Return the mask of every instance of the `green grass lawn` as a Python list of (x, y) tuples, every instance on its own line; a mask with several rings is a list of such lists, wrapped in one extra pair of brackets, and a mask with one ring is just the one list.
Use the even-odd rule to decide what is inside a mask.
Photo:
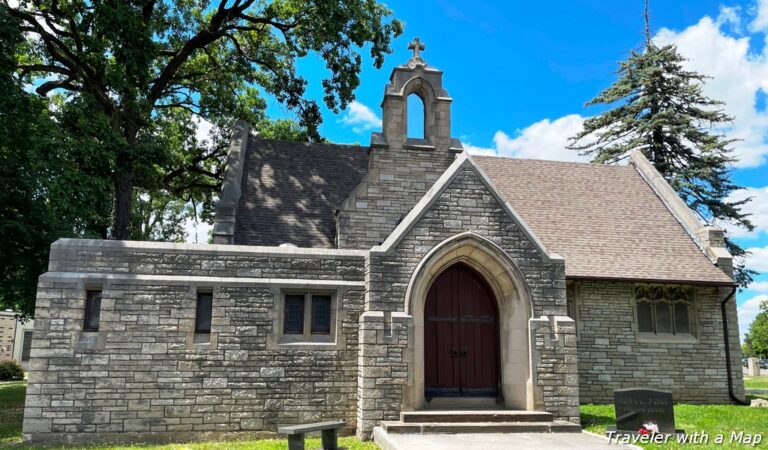
[(23, 410), (26, 388), (26, 383), (22, 381), (17, 382), (0, 384), (0, 446), (20, 441), (22, 437), (21, 432), (21, 425), (23, 417)]
[[(750, 433), (762, 433), (763, 441), (758, 447), (765, 447), (768, 443), (768, 408), (754, 408), (746, 406), (726, 405), (686, 405), (682, 404), (674, 406), (676, 424), (677, 428), (682, 429), (689, 433), (705, 431), (710, 437), (709, 445), (687, 445), (672, 443), (665, 445), (643, 445), (642, 447), (649, 450), (658, 449), (680, 449), (685, 448), (708, 449), (739, 449), (754, 448), (753, 446), (726, 444), (717, 445), (713, 443), (716, 434), (721, 433), (725, 434), (727, 443), (732, 431)], [(585, 430), (604, 435), (608, 425), (615, 425), (614, 405), (584, 405), (580, 407), (582, 426)]]
[[(23, 410), (26, 387), (26, 381), (4, 384), (0, 384), (0, 448), (18, 447), (21, 443), (22, 437), (21, 431), (23, 416)], [(142, 445), (116, 446), (112, 445), (79, 447), (67, 447), (68, 449), (77, 448), (121, 450), (122, 449), (180, 450), (208, 450), (225, 448), (235, 450), (287, 450), (287, 440), (273, 440), (243, 441), (212, 442), (162, 445)], [(339, 439), (340, 447), (350, 450), (378, 450), (378, 446), (371, 442), (361, 442), (353, 437), (343, 437)], [(321, 448), (320, 438), (311, 438), (306, 440), (306, 449), (312, 449)]]
[(768, 390), (768, 377), (764, 376), (759, 377), (745, 377), (744, 380), (745, 388), (749, 389)]

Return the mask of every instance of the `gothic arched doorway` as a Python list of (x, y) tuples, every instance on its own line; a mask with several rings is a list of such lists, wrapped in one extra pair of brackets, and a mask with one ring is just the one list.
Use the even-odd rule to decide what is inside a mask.
[(466, 264), (456, 262), (437, 276), (428, 292), (424, 309), (424, 342), (425, 398), (465, 396), (476, 396), (497, 397), (499, 393), (499, 319), (498, 306), (491, 289), (483, 277)]

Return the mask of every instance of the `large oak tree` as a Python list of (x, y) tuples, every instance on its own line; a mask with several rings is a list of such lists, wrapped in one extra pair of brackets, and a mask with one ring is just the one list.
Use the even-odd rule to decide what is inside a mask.
[(112, 195), (110, 238), (129, 239), (134, 199), (138, 192), (159, 192), (189, 201), (196, 190), (215, 191), (221, 175), (222, 145), (203, 145), (194, 141), (195, 119), (204, 118), (215, 125), (214, 142), (227, 133), (227, 124), (240, 117), (256, 123), (264, 118), (265, 96), (271, 96), (296, 113), (300, 125), (309, 139), (320, 139), (316, 129), (321, 121), (319, 105), (306, 96), (307, 80), (297, 73), (296, 60), (309, 56), (324, 61), (328, 75), (322, 82), (324, 104), (333, 111), (340, 111), (352, 100), (362, 62), (359, 50), (367, 48), (376, 67), (380, 67), (393, 39), (403, 28), (388, 9), (372, 0), (334, 1), (279, 0), (179, 1), (141, 0), (22, 0), (17, 6), (1, 0), (28, 40), (16, 59), (16, 76), (43, 97), (55, 92), (62, 95), (61, 112), (71, 141), (94, 150), (93, 159), (110, 180)]

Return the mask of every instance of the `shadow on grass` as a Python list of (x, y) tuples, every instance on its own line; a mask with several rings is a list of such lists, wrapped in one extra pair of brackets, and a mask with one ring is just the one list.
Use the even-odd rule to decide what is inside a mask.
[(604, 433), (607, 427), (615, 424), (615, 417), (613, 405), (582, 405), (580, 409), (580, 415), (582, 428), (589, 431), (600, 434)]
[(590, 427), (595, 426), (604, 428), (609, 425), (613, 425), (615, 421), (612, 415), (587, 414), (581, 413), (581, 422), (583, 427)]

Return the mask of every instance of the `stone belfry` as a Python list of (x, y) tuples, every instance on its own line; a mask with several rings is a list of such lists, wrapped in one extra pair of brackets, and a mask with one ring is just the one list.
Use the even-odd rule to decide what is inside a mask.
[[(428, 65), (421, 54), (426, 46), (417, 37), (407, 46), (414, 53), (407, 63), (394, 68), (385, 89), (382, 105), (383, 123), (383, 132), (373, 132), (371, 138), (368, 175), (340, 207), (337, 213), (337, 244), (339, 248), (352, 248), (367, 249), (384, 241), (397, 225), (447, 168), (463, 148), (459, 140), (451, 137), (451, 106), (452, 100), (442, 85), (442, 71)], [(415, 136), (408, 129), (408, 97), (417, 96), (423, 105), (423, 135)]]
[[(407, 47), (413, 51), (413, 55), (406, 64), (395, 67), (390, 77), (390, 82), (385, 88), (384, 99), (382, 103), (383, 121), (383, 133), (373, 133), (372, 146), (376, 147), (401, 148), (427, 151), (431, 150), (460, 152), (462, 148), (459, 140), (451, 138), (451, 113), (450, 108), (452, 100), (442, 85), (442, 71), (429, 66), (419, 53), (425, 49), (425, 45), (416, 37)], [(424, 119), (424, 136), (408, 136), (408, 98), (411, 94), (418, 96), (423, 103)]]

